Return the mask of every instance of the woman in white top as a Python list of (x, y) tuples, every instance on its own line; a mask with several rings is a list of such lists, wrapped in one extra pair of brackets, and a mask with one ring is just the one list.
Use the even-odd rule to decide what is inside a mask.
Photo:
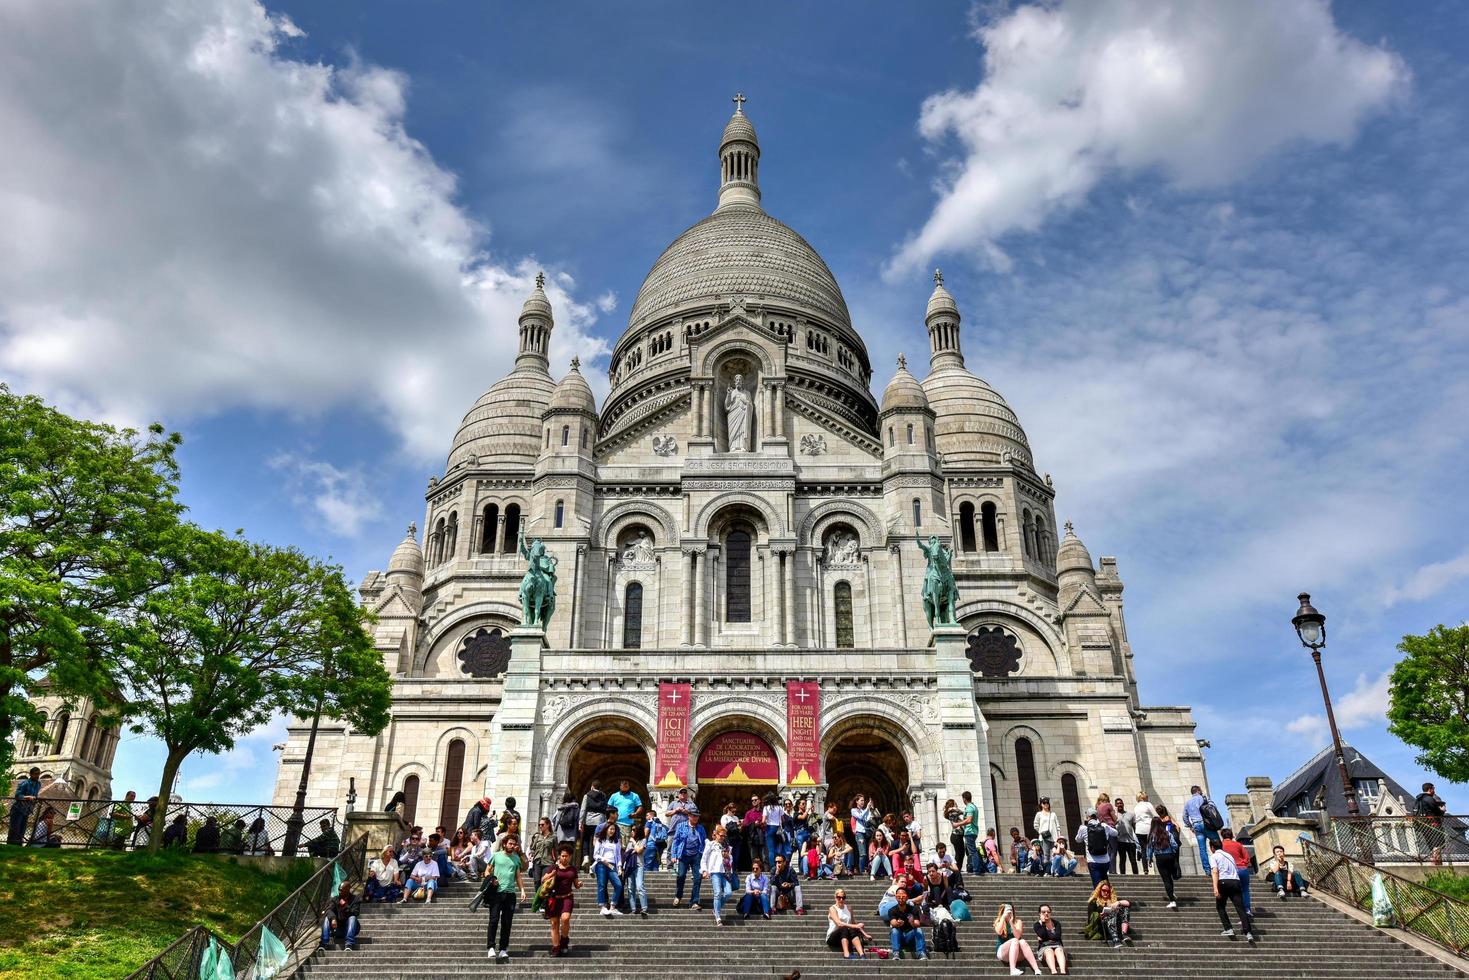
[(722, 913), (723, 904), (731, 895), (737, 880), (734, 865), (734, 853), (729, 841), (729, 832), (722, 824), (715, 828), (713, 837), (707, 840), (702, 855), (700, 871), (702, 878), (710, 881), (713, 887), (713, 914), (716, 926), (723, 926)]
[(1040, 801), (1041, 810), (1037, 811), (1033, 819), (1033, 828), (1037, 837), (1041, 840), (1044, 864), (1048, 867), (1055, 842), (1063, 838), (1059, 816), (1053, 811), (1048, 797), (1043, 797)]
[(834, 950), (840, 949), (845, 959), (864, 958), (863, 940), (871, 942), (871, 936), (866, 932), (863, 923), (853, 923), (851, 911), (846, 902), (846, 892), (839, 888), (835, 892), (833, 905), (829, 909), (828, 916), (827, 945)]
[(772, 794), (766, 797), (762, 812), (762, 821), (764, 826), (766, 846), (766, 863), (773, 864), (776, 855), (789, 856), (788, 842), (781, 840), (784, 836), (783, 826), (785, 810), (779, 799)]
[(608, 821), (597, 833), (593, 854), (593, 860), (598, 889), (598, 901), (603, 916), (623, 915), (619, 908), (623, 895), (623, 885), (620, 875), (623, 854), (616, 821)]
[(1143, 874), (1150, 873), (1150, 859), (1147, 844), (1153, 821), (1158, 817), (1154, 806), (1150, 803), (1148, 794), (1144, 792), (1138, 792), (1133, 812), (1136, 836), (1141, 845), (1140, 852)]

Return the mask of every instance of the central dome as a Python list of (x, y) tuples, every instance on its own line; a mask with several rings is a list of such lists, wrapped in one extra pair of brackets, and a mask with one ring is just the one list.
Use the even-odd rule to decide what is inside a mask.
[(688, 229), (675, 239), (655, 262), (640, 288), (628, 321), (632, 330), (685, 309), (703, 306), (740, 295), (757, 304), (791, 305), (814, 313), (836, 325), (850, 329), (850, 315), (839, 285), (818, 252), (797, 232), (754, 205), (726, 205)]

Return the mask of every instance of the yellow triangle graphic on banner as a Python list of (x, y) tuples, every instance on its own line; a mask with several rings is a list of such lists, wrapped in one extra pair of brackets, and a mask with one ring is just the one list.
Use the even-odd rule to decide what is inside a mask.
[(666, 775), (655, 785), (658, 787), (679, 787), (684, 784), (677, 776), (674, 771), (670, 768)]
[(789, 785), (796, 786), (815, 786), (816, 784), (809, 774), (806, 768), (802, 766), (795, 778), (791, 780)]

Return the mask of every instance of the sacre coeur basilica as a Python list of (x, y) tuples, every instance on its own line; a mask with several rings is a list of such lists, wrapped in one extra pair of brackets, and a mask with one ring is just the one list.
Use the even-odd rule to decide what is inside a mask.
[[(1053, 483), (1039, 471), (1021, 422), (998, 392), (966, 367), (960, 306), (938, 276), (923, 316), (930, 358), (920, 379), (901, 358), (879, 401), (871, 394), (873, 367), (833, 274), (810, 243), (761, 207), (760, 146), (740, 97), (718, 144), (718, 206), (675, 239), (651, 265), (611, 356), (609, 393), (600, 409), (575, 360), (558, 381), (547, 359), (555, 312), (540, 284), (523, 304), (515, 365), (471, 406), (453, 437), (442, 477), (430, 479), (422, 522), (360, 586), (378, 648), (395, 680), (390, 725), (376, 737), (321, 720), (307, 804), (337, 806), (351, 787), (371, 810), (401, 791), (409, 821), (453, 827), (475, 799), (515, 797), (530, 826), (599, 777), (604, 787), (626, 777), (646, 802), (690, 786), (707, 820), (726, 802), (772, 791), (842, 802), (864, 792), (886, 812), (909, 810), (926, 826), (940, 827), (943, 801), (971, 790), (989, 827), (1030, 827), (1039, 797), (1050, 797), (1071, 828), (1101, 789), (1179, 801), (1206, 778), (1189, 708), (1144, 706), (1136, 685), (1116, 559), (1094, 560), (1069, 525), (1058, 534)], [(300, 778), (309, 728), (296, 722), (281, 759), (273, 802), (290, 805)]]

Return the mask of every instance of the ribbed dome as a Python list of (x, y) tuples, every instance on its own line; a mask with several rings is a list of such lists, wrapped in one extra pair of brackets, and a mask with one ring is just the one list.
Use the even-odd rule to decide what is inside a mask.
[(397, 546), (390, 559), (387, 570), (389, 574), (396, 572), (404, 572), (414, 574), (420, 577), (424, 574), (425, 562), (421, 547), (416, 539), (416, 525), (410, 525), (405, 539)]
[(544, 275), (538, 273), (536, 280), (536, 288), (526, 300), (523, 305), (521, 315), (523, 317), (529, 314), (535, 314), (546, 317), (552, 317), (552, 309), (544, 289)]
[(925, 317), (925, 321), (937, 313), (948, 313), (958, 318), (959, 312), (955, 298), (945, 287), (942, 282), (941, 273), (936, 269), (935, 274), (936, 283), (927, 305)]
[(549, 411), (579, 411), (596, 414), (595, 397), (589, 385), (579, 370), (579, 359), (573, 358), (570, 369), (556, 387), (549, 403)]
[(1092, 573), (1094, 569), (1089, 551), (1076, 535), (1069, 522), (1056, 554), (1056, 569), (1058, 575), (1065, 572), (1078, 570)]
[(496, 462), (534, 464), (539, 454), (542, 438), (542, 420), (556, 386), (550, 375), (537, 368), (518, 368), (489, 388), (468, 412), (455, 436), (448, 461), (449, 470), (473, 456), (493, 456)]
[(688, 305), (717, 302), (738, 295), (754, 301), (784, 302), (813, 311), (836, 324), (850, 329), (850, 316), (840, 288), (821, 256), (794, 230), (754, 206), (726, 206), (697, 223), (676, 238), (652, 266), (641, 287), (628, 319), (630, 329), (670, 314)]
[(896, 410), (927, 410), (930, 406), (923, 388), (912, 374), (907, 370), (905, 358), (899, 356), (898, 369), (884, 391), (881, 407), (883, 413)]
[(743, 141), (759, 145), (755, 130), (748, 116), (741, 112), (736, 112), (730, 119), (723, 132), (720, 144), (721, 149), (730, 142), (737, 141)]
[(961, 366), (949, 365), (934, 370), (921, 382), (930, 407), (935, 413), (936, 449), (953, 462), (1001, 463), (1003, 452), (1009, 451), (1030, 462), (1032, 457), (1026, 436), (1016, 415), (1001, 396), (986, 383)]

